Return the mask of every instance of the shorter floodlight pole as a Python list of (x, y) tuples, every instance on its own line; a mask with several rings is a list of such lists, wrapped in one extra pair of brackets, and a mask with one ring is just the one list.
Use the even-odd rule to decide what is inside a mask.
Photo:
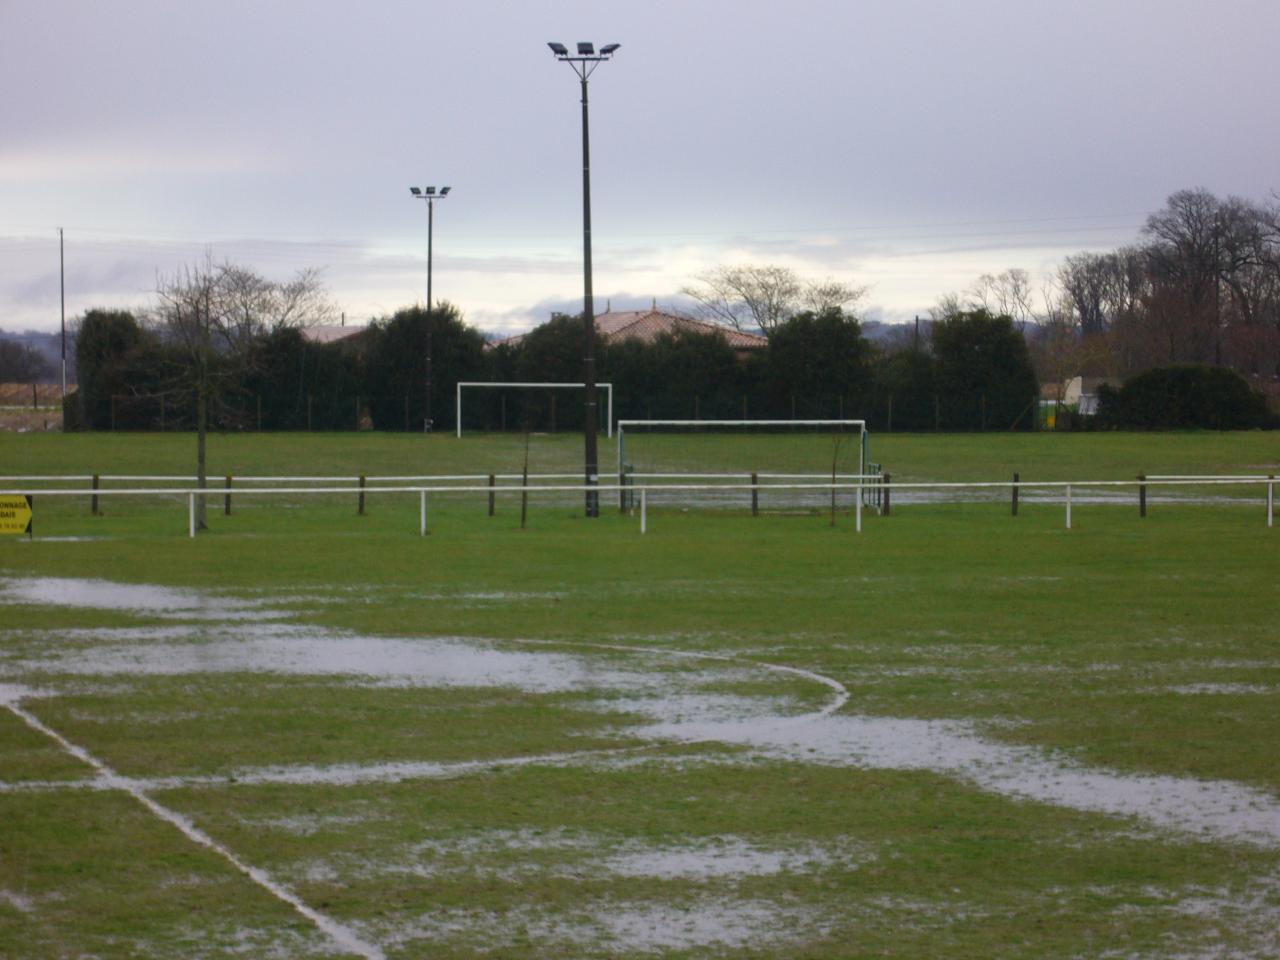
[(432, 426), (431, 405), (432, 373), (432, 321), (433, 231), (434, 199), (448, 197), (451, 187), (447, 186), (441, 188), (437, 195), (435, 186), (429, 186), (424, 189), (410, 187), (411, 193), (415, 198), (424, 199), (428, 205), (428, 260), (426, 314), (425, 319), (425, 346), (424, 417), (423, 421), (424, 433), (430, 432)]
[(65, 269), (63, 229), (59, 227), (60, 268), (61, 333), (61, 395), (65, 399), (67, 388), (67, 362), (66, 339), (65, 306)]

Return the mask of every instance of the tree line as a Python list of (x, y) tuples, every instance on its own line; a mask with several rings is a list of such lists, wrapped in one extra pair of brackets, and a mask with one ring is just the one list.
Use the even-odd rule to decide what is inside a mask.
[[(198, 429), (201, 419), (217, 430), (349, 430), (363, 426), (392, 431), (420, 431), (426, 418), (426, 327), (431, 324), (432, 370), (430, 407), (436, 429), (454, 429), (456, 382), (581, 381), (583, 332), (581, 318), (561, 314), (513, 342), (487, 345), (482, 332), (466, 324), (455, 306), (409, 307), (374, 322), (350, 340), (327, 344), (309, 340), (287, 320), (285, 306), (269, 298), (247, 304), (242, 291), (231, 298), (237, 306), (212, 307), (223, 290), (183, 280), (148, 318), (124, 311), (90, 310), (82, 319), (78, 337), (79, 393), (68, 402), (68, 424), (92, 430)], [(614, 417), (642, 419), (868, 419), (877, 429), (1031, 429), (1038, 387), (1027, 346), (1010, 317), (968, 310), (933, 325), (928, 342), (886, 355), (866, 339), (857, 318), (835, 305), (818, 310), (802, 310), (778, 321), (764, 348), (741, 356), (719, 332), (678, 331), (649, 341), (621, 340), (598, 345), (599, 380), (614, 384)], [(479, 392), (465, 403), (466, 430), (580, 430), (582, 426), (581, 395), (525, 390)], [(249, 284), (243, 271), (223, 282)]]
[(1173, 193), (1162, 208), (1147, 217), (1137, 242), (1104, 252), (1083, 252), (1065, 257), (1053, 276), (1037, 289), (1024, 269), (982, 276), (968, 292), (942, 297), (935, 314), (982, 307), (1012, 316), (1025, 330), (1041, 380), (1057, 384), (1074, 375), (1126, 379), (1153, 368), (1187, 365), (1226, 367), (1262, 387), (1280, 382), (1280, 203), (1259, 203), (1237, 197), (1220, 198), (1202, 187)]

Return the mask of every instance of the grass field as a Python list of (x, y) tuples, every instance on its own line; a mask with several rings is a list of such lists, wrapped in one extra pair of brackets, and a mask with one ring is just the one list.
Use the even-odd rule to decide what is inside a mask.
[[(525, 530), (509, 497), (491, 519), (476, 496), (433, 502), (430, 537), (417, 536), (417, 502), (389, 496), (358, 518), (349, 499), (246, 502), (191, 541), (177, 503), (105, 501), (105, 517), (89, 517), (87, 501), (37, 502), (37, 538), (0, 540), (0, 956), (775, 957), (1278, 957), (1280, 941), (1280, 530), (1266, 528), (1259, 503), (1160, 507), (1143, 521), (1132, 506), (1082, 506), (1069, 532), (1056, 505), (924, 504), (852, 528), (852, 518), (657, 509), (647, 534), (614, 510), (588, 522), (576, 505), (536, 504)], [(1123, 479), (1145, 473), (1268, 473), (1280, 463), (1280, 437), (1262, 434), (873, 437), (873, 456), (901, 479)], [(513, 439), (373, 436), (213, 437), (213, 474), (518, 471), (523, 448)], [(2, 473), (189, 472), (194, 443), (189, 436), (0, 436)], [(548, 471), (575, 464), (580, 441), (540, 437), (531, 454)], [(715, 454), (735, 470), (764, 452), (727, 448)]]

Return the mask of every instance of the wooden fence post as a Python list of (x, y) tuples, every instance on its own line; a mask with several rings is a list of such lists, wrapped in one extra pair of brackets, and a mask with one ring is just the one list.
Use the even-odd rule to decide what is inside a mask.
[(1016, 517), (1018, 515), (1019, 499), (1019, 485), (1020, 476), (1018, 472), (1013, 472), (1012, 500), (1012, 516)]

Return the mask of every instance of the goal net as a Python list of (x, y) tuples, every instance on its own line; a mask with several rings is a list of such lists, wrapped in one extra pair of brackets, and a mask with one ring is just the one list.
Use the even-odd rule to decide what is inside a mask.
[[(617, 427), (617, 482), (630, 486), (644, 485), (659, 502), (688, 501), (775, 510), (828, 508), (832, 502), (830, 483), (855, 484), (873, 472), (868, 456), (868, 437), (865, 420), (619, 420)], [(840, 509), (853, 507), (853, 489), (837, 490), (835, 502)], [(746, 484), (760, 485), (756, 492), (742, 488)], [(697, 490), (675, 488), (693, 486), (706, 488)], [(623, 497), (624, 506), (634, 498)]]

